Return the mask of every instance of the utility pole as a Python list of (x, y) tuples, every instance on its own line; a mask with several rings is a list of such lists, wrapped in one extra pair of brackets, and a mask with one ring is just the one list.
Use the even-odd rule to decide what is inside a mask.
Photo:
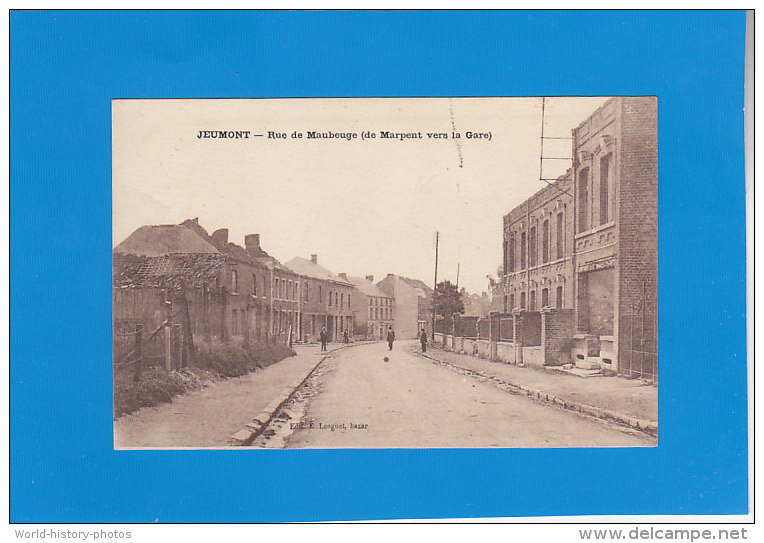
[(459, 285), (460, 267), (460, 262), (459, 264), (458, 262), (457, 267), (456, 285), (457, 293), (459, 290)]
[(432, 336), (431, 338), (433, 342), (435, 338), (436, 305), (437, 289), (438, 262), (439, 238), (439, 232), (436, 231), (435, 261), (434, 286), (433, 292), (432, 311)]

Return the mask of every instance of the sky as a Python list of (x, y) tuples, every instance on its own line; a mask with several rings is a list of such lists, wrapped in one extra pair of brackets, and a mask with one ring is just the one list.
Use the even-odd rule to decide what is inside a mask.
[[(435, 233), (440, 232), (438, 280), (455, 280), (459, 266), (459, 285), (476, 294), (488, 290), (487, 274), (495, 277), (502, 258), (502, 216), (546, 185), (539, 178), (541, 98), (362, 98), (350, 99), (113, 100), (113, 246), (144, 224), (175, 224), (196, 216), (209, 233), (219, 228), (229, 228), (229, 240), (242, 245), (245, 234), (260, 233), (262, 247), (284, 263), (296, 256), (318, 255), (319, 263), (332, 271), (357, 276), (374, 275), (377, 281), (392, 273), (417, 278), (429, 284), (434, 281)], [(546, 98), (544, 136), (565, 137), (608, 98)], [(544, 157), (571, 157), (571, 140), (546, 140)], [(570, 167), (570, 160), (546, 160), (542, 176), (554, 179)], [(200, 131), (250, 131), (249, 139), (198, 138)], [(358, 134), (356, 139), (307, 139), (310, 131)], [(422, 139), (381, 138), (381, 132), (421, 133)], [(467, 138), (467, 132), (490, 134), (490, 139)], [(448, 138), (429, 138), (428, 133), (446, 133)], [(375, 139), (361, 139), (364, 132), (375, 133)], [(286, 138), (268, 138), (268, 133), (286, 134)], [(460, 140), (450, 137), (454, 131), (461, 133)]]

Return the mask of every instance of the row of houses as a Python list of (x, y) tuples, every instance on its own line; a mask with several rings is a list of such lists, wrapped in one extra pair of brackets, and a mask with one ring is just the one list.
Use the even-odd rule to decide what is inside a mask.
[(367, 339), (384, 339), (390, 329), (400, 338), (412, 338), (427, 325), (423, 317), (431, 300), (432, 290), (419, 281), (390, 274), (377, 284), (373, 276), (350, 277), (343, 273), (337, 274), (320, 265), (316, 253), (307, 258), (296, 257), (283, 264), (261, 248), (259, 234), (245, 235), (243, 247), (229, 241), (227, 229), (220, 229), (209, 234), (194, 218), (175, 225), (150, 225), (139, 228), (113, 249), (113, 313), (115, 334), (133, 329), (139, 324), (144, 330), (157, 326), (172, 313), (172, 306), (184, 308), (188, 330), (196, 337), (253, 341), (316, 342), (324, 329), (331, 341), (342, 341), (346, 336)]
[(503, 217), (503, 275), (501, 285), (504, 314), (555, 310), (558, 326), (544, 333), (558, 335), (557, 343), (565, 346), (567, 360), (585, 368), (603, 368), (624, 374), (657, 379), (657, 269), (658, 247), (657, 222), (658, 203), (657, 138), (657, 101), (655, 97), (617, 97), (609, 100), (572, 131), (572, 167), (554, 183), (542, 189)]

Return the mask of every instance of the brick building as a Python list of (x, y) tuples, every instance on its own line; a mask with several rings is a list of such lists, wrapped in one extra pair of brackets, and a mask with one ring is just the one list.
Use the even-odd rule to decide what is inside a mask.
[(394, 320), (394, 298), (390, 296), (375, 284), (373, 275), (369, 275), (364, 278), (358, 277), (350, 277), (346, 278), (355, 286), (356, 293), (353, 298), (352, 307), (355, 319), (355, 334), (369, 339), (382, 340), (386, 338), (387, 331), (393, 328)]
[(244, 300), (250, 305), (245, 309), (237, 308), (233, 317), (237, 318), (235, 326), (237, 331), (243, 327), (241, 323), (246, 320), (259, 337), (272, 337), (285, 342), (297, 339), (296, 331), (299, 318), (299, 300), (297, 294), (301, 278), (260, 247), (260, 234), (250, 234), (245, 236), (245, 248), (228, 241), (228, 229), (218, 229), (210, 235), (194, 219), (185, 221), (180, 225), (193, 230), (201, 237), (204, 237), (221, 252), (230, 256), (230, 260), (242, 265), (257, 268), (256, 272), (249, 269), (233, 270), (227, 281), (231, 298)]
[(326, 327), (331, 341), (337, 341), (342, 339), (345, 331), (351, 336), (354, 330), (353, 315), (351, 307), (354, 287), (350, 282), (319, 265), (317, 255), (313, 254), (310, 259), (295, 257), (285, 264), (293, 273), (298, 274), (307, 285), (307, 297), (304, 286), (302, 293), (302, 307), (301, 318), (298, 324), (300, 335), (315, 340), (318, 336), (322, 327)]
[(576, 343), (573, 354), (577, 359), (611, 368), (621, 373), (657, 377), (657, 208), (658, 186), (657, 157), (657, 99), (653, 97), (619, 97), (611, 99), (573, 130), (573, 164), (575, 183), (576, 226), (574, 244), (575, 275)]
[(121, 327), (141, 324), (146, 329), (154, 327), (165, 318), (166, 302), (188, 310), (191, 331), (198, 337), (217, 337), (222, 340), (237, 339), (245, 342), (263, 340), (269, 337), (269, 314), (270, 300), (266, 291), (255, 290), (255, 284), (268, 281), (268, 269), (250, 257), (244, 249), (227, 242), (227, 232), (219, 231), (209, 236), (194, 218), (179, 225), (150, 225), (139, 228), (113, 250), (113, 311), (115, 332)]
[(573, 293), (573, 265), (572, 261), (573, 247), (573, 173), (569, 171), (550, 186), (546, 186), (504, 217), (503, 235), (504, 273), (504, 313), (516, 308), (536, 311), (543, 307), (572, 308), (574, 304)]
[(504, 217), (503, 231), (504, 267), (504, 313), (516, 309), (537, 311), (543, 308), (571, 309), (569, 324), (562, 318), (555, 328), (573, 337), (559, 339), (558, 345), (565, 345), (571, 361), (584, 368), (601, 367), (629, 375), (657, 378), (657, 100), (653, 97), (617, 97), (609, 100), (572, 131), (572, 168), (552, 185), (543, 188)]

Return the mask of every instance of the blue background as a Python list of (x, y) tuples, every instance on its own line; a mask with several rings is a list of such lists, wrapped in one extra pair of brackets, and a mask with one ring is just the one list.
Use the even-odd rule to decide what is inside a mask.
[[(396, 12), (324, 13), (250, 12), (11, 12), (11, 186), (10, 515), (12, 521), (99, 522), (206, 522), (606, 514), (742, 514), (747, 512), (747, 401), (746, 397), (743, 97), (745, 13), (741, 12)], [(111, 336), (111, 102), (112, 98), (224, 97), (613, 95), (653, 94), (659, 96), (660, 216), (660, 446), (647, 449), (509, 449), (281, 451), (113, 451), (112, 443)]]

